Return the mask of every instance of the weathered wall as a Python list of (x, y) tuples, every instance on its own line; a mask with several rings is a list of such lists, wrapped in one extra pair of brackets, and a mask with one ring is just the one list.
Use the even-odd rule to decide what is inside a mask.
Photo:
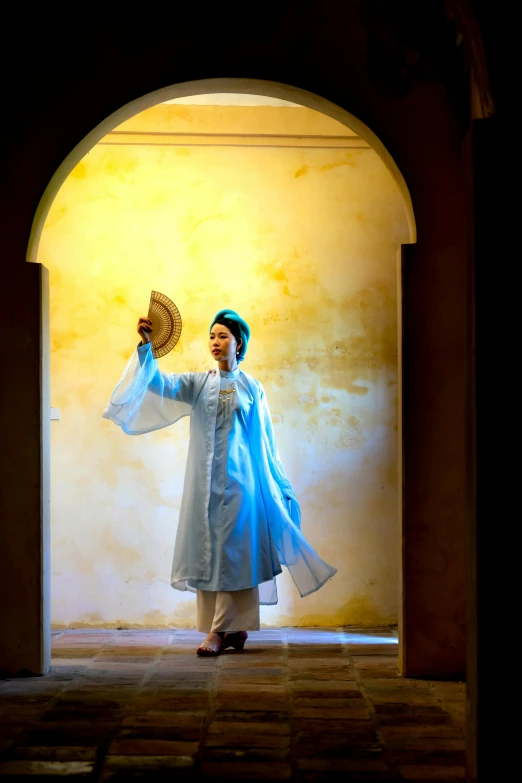
[[(253, 336), (244, 368), (264, 383), (274, 418), (282, 458), (301, 502), (304, 531), (325, 559), (338, 567), (340, 573), (318, 593), (301, 600), (290, 580), (283, 579), (278, 607), (263, 610), (263, 621), (273, 624), (377, 624), (397, 620), (397, 421), (396, 252), (408, 236), (405, 213), (398, 191), (377, 155), (371, 149), (335, 149), (97, 145), (68, 178), (54, 204), (43, 233), (38, 260), (50, 269), (51, 295), (52, 405), (60, 408), (61, 419), (52, 423), (52, 619), (55, 624), (191, 625), (195, 618), (195, 597), (173, 591), (168, 583), (187, 447), (187, 424), (133, 439), (99, 417), (138, 338), (134, 331), (137, 316), (146, 312), (150, 288), (166, 292), (179, 306), (185, 325), (179, 346), (161, 362), (164, 370), (201, 370), (213, 363), (206, 346), (210, 318), (224, 305), (241, 311), (251, 324)], [(126, 124), (125, 129), (188, 132), (348, 134), (345, 127), (306, 109), (162, 106)]]

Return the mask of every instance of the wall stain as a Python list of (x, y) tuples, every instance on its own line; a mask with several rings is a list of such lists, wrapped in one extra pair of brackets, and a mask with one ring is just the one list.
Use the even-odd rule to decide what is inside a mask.
[(347, 390), (350, 394), (354, 394), (360, 396), (366, 396), (369, 392), (369, 387), (357, 384), (350, 381), (347, 384)]
[(108, 558), (112, 560), (115, 569), (125, 572), (133, 565), (139, 564), (142, 560), (142, 553), (139, 547), (133, 546), (125, 541), (122, 535), (116, 537), (110, 528), (106, 528), (102, 533), (100, 537), (100, 545), (106, 559)]
[(340, 607), (327, 614), (308, 612), (299, 616), (298, 621), (290, 615), (282, 616), (281, 625), (291, 625), (295, 627), (333, 627), (352, 626), (366, 628), (386, 627), (397, 623), (397, 613), (389, 614), (383, 613), (372, 599), (363, 593), (355, 593)]
[(343, 161), (336, 162), (334, 163), (324, 164), (319, 168), (323, 171), (329, 171), (340, 167), (345, 166), (355, 167), (355, 162), (350, 158), (348, 158)]
[(288, 297), (296, 299), (299, 299), (299, 295), (297, 294), (291, 294), (288, 286), (284, 286), (283, 290), (283, 294)]
[(288, 282), (287, 274), (284, 268), (284, 262), (277, 259), (275, 259), (269, 262), (259, 262), (257, 265), (257, 273), (260, 277), (264, 277), (266, 280), (277, 283)]
[(354, 168), (356, 164), (352, 156), (348, 153), (344, 160), (318, 165), (312, 166), (304, 164), (297, 169), (294, 174), (294, 178), (299, 178), (307, 174), (312, 170), (327, 172), (338, 168), (346, 166)]
[(388, 486), (394, 489), (397, 487), (398, 479), (398, 466), (395, 462), (388, 465), (385, 470), (385, 479)]
[(87, 171), (85, 163), (81, 160), (72, 170), (69, 176), (75, 179), (83, 179), (87, 176)]
[(310, 168), (307, 164), (303, 164), (300, 168), (295, 171), (294, 176), (296, 179), (303, 176), (309, 172)]
[(215, 215), (210, 215), (202, 218), (196, 221), (192, 226), (186, 235), (183, 237), (183, 241), (189, 240), (200, 226), (210, 221), (214, 221), (223, 220), (224, 216), (221, 214), (217, 214)]
[(302, 394), (297, 397), (299, 404), (303, 407), (306, 412), (310, 412), (316, 408), (318, 404), (317, 399), (313, 394)]

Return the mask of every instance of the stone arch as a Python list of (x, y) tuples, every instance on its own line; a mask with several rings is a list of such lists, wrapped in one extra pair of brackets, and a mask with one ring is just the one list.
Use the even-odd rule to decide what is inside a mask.
[[(404, 207), (408, 230), (409, 245), (417, 242), (417, 229), (412, 200), (406, 180), (392, 155), (378, 136), (360, 119), (345, 109), (321, 96), (300, 88), (281, 83), (256, 79), (224, 78), (211, 78), (170, 85), (146, 94), (120, 107), (92, 129), (67, 155), (49, 180), (36, 209), (27, 246), (26, 261), (36, 264), (40, 239), (48, 215), (54, 200), (70, 173), (98, 142), (112, 130), (134, 116), (164, 101), (197, 95), (221, 93), (251, 94), (286, 100), (324, 114), (341, 123), (365, 140), (377, 154), (390, 174), (397, 188)], [(402, 480), (400, 469), (403, 454), (399, 454), (399, 484)], [(399, 591), (399, 613), (401, 617), (402, 587)], [(401, 354), (399, 353), (399, 379), (401, 376)], [(399, 412), (399, 429), (402, 429), (402, 417)], [(401, 390), (399, 385), (399, 411), (401, 407)], [(402, 442), (399, 438), (399, 448), (402, 452)], [(400, 285), (398, 304), (400, 309)], [(399, 329), (402, 320), (399, 315)], [(403, 534), (400, 526), (399, 537)]]

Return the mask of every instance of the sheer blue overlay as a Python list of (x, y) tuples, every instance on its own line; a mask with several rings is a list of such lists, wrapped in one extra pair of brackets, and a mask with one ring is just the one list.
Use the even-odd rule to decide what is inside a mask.
[[(215, 369), (204, 373), (162, 373), (148, 343), (138, 348), (129, 362), (103, 416), (115, 422), (129, 435), (138, 435), (168, 426), (185, 416), (190, 416), (190, 439), (182, 501), (174, 551), (171, 585), (177, 589), (238, 590), (259, 585), (261, 604), (277, 604), (276, 577), (283, 565), (287, 567), (301, 595), (305, 596), (317, 590), (336, 573), (336, 569), (323, 561), (302, 534), (300, 508), (292, 487), (285, 475), (277, 448), (272, 422), (263, 388), (259, 382), (239, 369), (231, 373), (236, 390), (230, 409), (220, 408), (219, 394), (224, 374)], [(224, 385), (230, 384), (230, 379), (224, 378)]]

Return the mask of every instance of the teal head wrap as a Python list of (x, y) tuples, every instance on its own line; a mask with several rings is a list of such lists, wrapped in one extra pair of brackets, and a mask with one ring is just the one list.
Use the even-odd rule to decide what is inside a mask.
[(247, 349), (250, 336), (250, 328), (247, 322), (232, 310), (225, 309), (218, 312), (212, 322), (210, 331), (217, 322), (228, 327), (237, 340), (241, 338), (242, 342), (237, 359), (238, 362), (243, 361)]

